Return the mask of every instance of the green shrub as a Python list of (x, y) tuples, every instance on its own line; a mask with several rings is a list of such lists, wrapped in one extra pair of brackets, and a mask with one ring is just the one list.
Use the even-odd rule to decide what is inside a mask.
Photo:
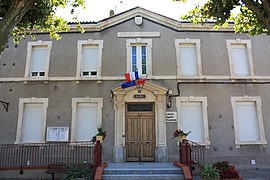
[(203, 166), (200, 171), (199, 174), (199, 175), (201, 178), (212, 179), (219, 179), (219, 170), (213, 167), (212, 165), (208, 164), (207, 165), (203, 165)]
[(73, 180), (75, 178), (82, 178), (91, 179), (93, 175), (93, 169), (90, 168), (90, 167), (83, 163), (79, 163), (81, 164), (66, 164), (65, 167), (65, 172), (64, 176), (65, 180)]

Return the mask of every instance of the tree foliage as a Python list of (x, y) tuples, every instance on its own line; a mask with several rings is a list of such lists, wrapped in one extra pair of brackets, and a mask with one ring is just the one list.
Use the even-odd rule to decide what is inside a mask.
[[(201, 6), (197, 6), (193, 9), (186, 15), (181, 18), (188, 20), (194, 23), (205, 23), (210, 21), (214, 21), (216, 23), (217, 27), (224, 26), (228, 25), (228, 22), (234, 22), (235, 32), (239, 33), (248, 32), (249, 35), (258, 35), (264, 33), (270, 36), (270, 0), (208, 0), (205, 4)], [(184, 0), (175, 0), (178, 1), (186, 1)]]
[[(56, 11), (58, 7), (66, 8), (69, 4), (72, 8), (70, 13), (74, 15), (74, 9), (80, 7), (84, 7), (84, 0), (1, 0), (0, 3), (0, 53), (4, 50), (8, 42), (9, 37), (12, 36), (15, 43), (27, 35), (35, 35), (28, 31), (34, 29), (38, 31), (45, 31), (49, 32), (50, 37), (53, 38), (59, 39), (61, 38), (59, 34), (60, 33), (68, 30), (68, 22), (61, 18), (56, 16)], [(73, 20), (77, 20), (75, 15)]]

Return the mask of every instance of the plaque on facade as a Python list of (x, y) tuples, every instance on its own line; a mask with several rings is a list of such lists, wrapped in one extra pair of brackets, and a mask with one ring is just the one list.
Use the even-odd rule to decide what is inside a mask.
[(160, 32), (119, 32), (118, 31), (117, 36), (121, 38), (128, 37), (160, 37)]
[(166, 122), (177, 122), (177, 112), (166, 112)]
[(69, 127), (47, 127), (47, 139), (45, 140), (50, 141), (68, 141), (68, 137)]
[(138, 99), (142, 98), (142, 99), (146, 98), (146, 95), (144, 94), (136, 94), (135, 93), (134, 98)]

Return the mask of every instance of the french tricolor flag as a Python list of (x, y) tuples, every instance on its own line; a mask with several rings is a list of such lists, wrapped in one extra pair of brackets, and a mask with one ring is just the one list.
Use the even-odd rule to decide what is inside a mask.
[(139, 79), (139, 76), (138, 71), (134, 71), (136, 72), (126, 73), (124, 75), (126, 79), (126, 82), (122, 83), (121, 86), (123, 89), (134, 86), (137, 86), (137, 88), (142, 88), (145, 82), (146, 78), (144, 79)]
[(125, 73), (124, 75), (126, 79), (127, 82), (130, 82), (135, 80), (139, 80), (139, 78), (138, 71), (134, 71), (136, 72)]

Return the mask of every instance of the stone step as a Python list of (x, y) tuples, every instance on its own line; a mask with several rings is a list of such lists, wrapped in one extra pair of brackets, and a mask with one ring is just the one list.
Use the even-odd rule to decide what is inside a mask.
[(102, 176), (102, 179), (105, 180), (139, 180), (184, 180), (184, 176), (181, 174), (114, 174), (112, 175), (106, 174)]
[(135, 169), (131, 168), (117, 169), (113, 169), (109, 168), (111, 169), (104, 169), (103, 174), (181, 174), (181, 170), (179, 169), (162, 168), (154, 169), (153, 168), (149, 169)]
[(105, 180), (113, 179), (114, 180), (123, 180), (127, 179), (130, 180), (147, 179), (152, 180), (150, 179), (157, 180), (179, 180), (184, 179), (184, 177), (182, 173), (182, 170), (175, 166), (171, 163), (109, 163), (107, 168), (105, 168), (103, 174), (102, 178)]

